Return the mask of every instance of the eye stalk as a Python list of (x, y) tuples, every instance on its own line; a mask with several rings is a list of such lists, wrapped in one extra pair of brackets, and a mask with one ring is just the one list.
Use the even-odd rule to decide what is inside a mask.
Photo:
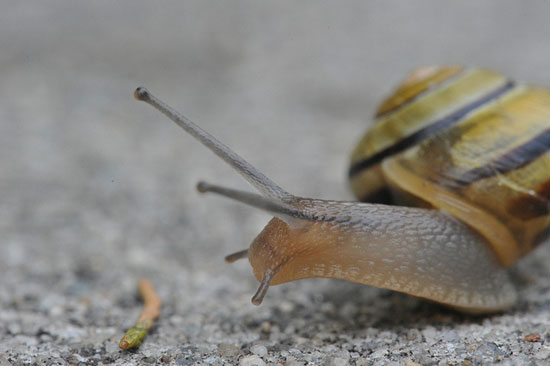
[[(197, 185), (197, 190), (201, 193), (214, 193), (246, 204), (250, 206), (258, 208), (271, 213), (287, 222), (291, 222), (293, 218), (297, 219), (316, 220), (314, 216), (304, 211), (297, 209), (290, 204), (284, 203), (286, 202), (277, 201), (252, 193), (225, 187), (201, 181)], [(293, 197), (295, 202), (297, 197)]]
[(292, 195), (285, 191), (262, 173), (230, 149), (230, 148), (202, 129), (186, 117), (153, 95), (145, 87), (139, 87), (134, 91), (134, 96), (137, 100), (146, 102), (168, 117), (188, 133), (193, 136), (227, 163), (239, 173), (265, 197), (278, 201), (287, 200), (291, 199)]

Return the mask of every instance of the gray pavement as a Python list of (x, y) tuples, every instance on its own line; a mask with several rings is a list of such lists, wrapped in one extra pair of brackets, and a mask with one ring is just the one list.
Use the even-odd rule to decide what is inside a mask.
[[(350, 150), (366, 129), (376, 104), (414, 67), (435, 64), (481, 65), (531, 83), (550, 85), (550, 2), (505, 0), (452, 2), (426, 1), (287, 1), (262, 3), (253, 1), (93, 1), (2, 1), (0, 11), (0, 365), (165, 365), (464, 365), (550, 365), (550, 249), (546, 244), (512, 270), (521, 295), (517, 307), (505, 313), (482, 317), (465, 316), (404, 295), (335, 280), (313, 279), (272, 287), (260, 308), (249, 304), (257, 283), (246, 260), (229, 266), (223, 262), (223, 255), (245, 248), (270, 218), (267, 214), (218, 197), (197, 195), (194, 184), (201, 179), (250, 190), (246, 183), (209, 152), (146, 105), (133, 100), (132, 91), (142, 84), (194, 119), (292, 193), (319, 198), (352, 199), (345, 179)], [(137, 280), (144, 275), (154, 283), (164, 303), (160, 319), (142, 347), (132, 352), (118, 350), (118, 340), (140, 313), (141, 304), (136, 294)], [(526, 335), (539, 334), (539, 341), (525, 341)]]

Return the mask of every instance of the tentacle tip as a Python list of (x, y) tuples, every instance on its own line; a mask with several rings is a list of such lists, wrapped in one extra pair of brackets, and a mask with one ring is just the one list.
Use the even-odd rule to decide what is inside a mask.
[(201, 182), (198, 182), (196, 187), (198, 192), (203, 193), (205, 193), (209, 191), (210, 185), (207, 183), (203, 181), (199, 181)]
[(145, 101), (150, 99), (150, 94), (146, 88), (144, 87), (138, 87), (134, 92), (134, 98), (137, 100), (141, 101)]
[(238, 260), (243, 259), (248, 257), (248, 249), (247, 249), (240, 251), (227, 255), (225, 258), (226, 263), (232, 263)]
[(251, 300), (252, 304), (256, 305), (257, 306), (261, 304), (265, 296), (270, 285), (270, 283), (276, 271), (274, 272), (273, 270), (269, 269), (264, 273), (264, 275), (257, 291), (254, 295)]

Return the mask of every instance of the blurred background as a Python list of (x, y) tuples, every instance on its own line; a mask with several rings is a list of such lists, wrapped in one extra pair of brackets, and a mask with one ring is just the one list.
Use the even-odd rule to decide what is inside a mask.
[[(148, 276), (157, 286), (165, 302), (164, 333), (173, 338), (157, 342), (179, 346), (186, 343), (214, 344), (237, 336), (222, 325), (248, 317), (260, 322), (280, 304), (320, 304), (353, 294), (370, 306), (381, 295), (379, 290), (327, 280), (310, 280), (272, 288), (260, 309), (248, 304), (257, 284), (246, 261), (225, 266), (222, 255), (246, 248), (269, 219), (269, 215), (221, 198), (196, 194), (195, 183), (201, 179), (251, 191), (239, 176), (165, 118), (131, 96), (135, 88), (142, 85), (190, 117), (292, 193), (317, 198), (352, 199), (345, 179), (350, 151), (367, 128), (376, 105), (414, 68), (427, 65), (454, 64), (489, 67), (521, 81), (550, 86), (550, 21), (550, 3), (539, 1), (482, 1), (441, 2), (435, 1), (286, 1), (270, 2), (242, 1), (105, 1), (83, 2), (55, 1), (3, 1), (0, 5), (0, 255), (1, 349), (44, 350), (51, 344), (98, 343), (132, 323), (140, 305), (133, 299), (137, 277)], [(544, 279), (549, 271), (541, 261), (528, 264)], [(20, 337), (36, 338), (40, 329), (51, 337), (37, 343)], [(188, 330), (189, 322), (201, 329), (209, 325), (219, 333)], [(101, 330), (103, 337), (95, 338), (91, 329)], [(539, 252), (548, 260), (547, 247)], [(240, 330), (254, 333), (253, 327)]]

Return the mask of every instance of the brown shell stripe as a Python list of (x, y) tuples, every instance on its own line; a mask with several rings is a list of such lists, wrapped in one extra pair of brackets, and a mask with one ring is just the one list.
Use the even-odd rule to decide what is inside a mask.
[[(506, 173), (520, 168), (532, 162), (546, 152), (550, 150), (550, 130), (546, 130), (525, 143), (517, 147), (498, 158), (482, 166), (467, 171), (460, 176), (455, 178), (451, 184), (455, 187), (462, 187), (470, 184), (478, 180), (488, 178), (500, 174)], [(550, 171), (547, 173), (550, 175)]]
[(502, 86), (491, 92), (479, 99), (474, 101), (460, 109), (438, 120), (392, 145), (382, 150), (366, 159), (357, 162), (350, 168), (349, 177), (351, 178), (359, 173), (363, 170), (375, 165), (379, 163), (387, 157), (403, 151), (417, 144), (437, 132), (452, 126), (463, 118), (468, 114), (486, 104), (502, 96), (512, 89), (516, 84), (512, 81), (508, 81)]
[(463, 73), (463, 67), (457, 66), (450, 66), (448, 67), (430, 67), (419, 69), (412, 73), (395, 92), (395, 93), (379, 106), (375, 115), (377, 119), (388, 115), (400, 109), (406, 105), (411, 103), (429, 92), (435, 91), (447, 84)]

